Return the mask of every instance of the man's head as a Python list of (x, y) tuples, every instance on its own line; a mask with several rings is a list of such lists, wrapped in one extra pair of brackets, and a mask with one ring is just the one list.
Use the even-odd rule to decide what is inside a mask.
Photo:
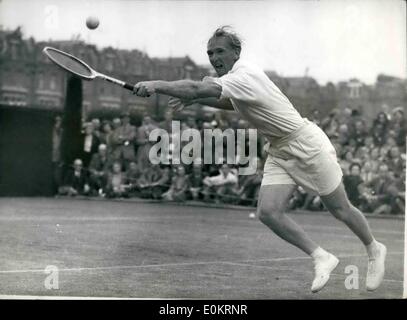
[(360, 164), (356, 163), (352, 163), (349, 168), (350, 174), (353, 176), (359, 176), (361, 171), (361, 167)]
[(209, 40), (207, 46), (207, 53), (211, 64), (214, 68), (218, 76), (222, 76), (228, 73), (232, 68), (235, 62), (240, 58), (241, 46), (241, 41), (237, 35), (233, 32), (229, 30), (224, 26), (217, 29)]
[(93, 124), (90, 122), (89, 122), (85, 124), (85, 126), (84, 130), (86, 135), (91, 135), (93, 133), (94, 129)]
[(80, 170), (82, 169), (83, 163), (81, 159), (75, 159), (73, 165), (75, 170)]
[(137, 163), (133, 161), (132, 160), (129, 164), (129, 169), (132, 171), (136, 171), (137, 169)]
[(101, 156), (105, 156), (107, 153), (107, 148), (106, 144), (100, 144), (98, 148), (98, 151)]
[(121, 126), (121, 122), (120, 118), (114, 118), (112, 122), (113, 128), (116, 129)]
[(93, 118), (91, 121), (95, 130), (99, 130), (100, 128), (101, 122), (100, 124), (100, 119), (98, 118)]
[(117, 161), (115, 161), (112, 166), (112, 169), (113, 173), (120, 173), (121, 171), (121, 163)]
[(178, 176), (185, 176), (186, 173), (185, 168), (184, 166), (180, 165), (179, 167), (178, 165), (177, 172)]

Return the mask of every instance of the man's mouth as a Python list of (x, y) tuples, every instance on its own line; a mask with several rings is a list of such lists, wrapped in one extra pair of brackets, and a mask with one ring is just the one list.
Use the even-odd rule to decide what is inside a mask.
[(223, 68), (223, 64), (219, 63), (217, 63), (213, 66), (216, 67), (214, 68), (218, 70)]

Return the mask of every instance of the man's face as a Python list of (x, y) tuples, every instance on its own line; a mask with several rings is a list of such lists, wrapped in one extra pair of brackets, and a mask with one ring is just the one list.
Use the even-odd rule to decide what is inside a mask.
[(121, 165), (118, 163), (114, 163), (113, 166), (113, 172), (116, 173), (120, 173), (121, 171)]
[(224, 75), (228, 73), (232, 68), (234, 64), (239, 58), (239, 52), (231, 47), (227, 38), (223, 37), (216, 37), (218, 38), (213, 38), (209, 40), (207, 48), (207, 53), (211, 64), (214, 68), (216, 72), (219, 77)]
[(106, 146), (102, 144), (100, 144), (98, 149), (99, 153), (101, 156), (105, 156), (107, 152)]
[(355, 176), (359, 176), (360, 174), (360, 168), (356, 165), (352, 167), (351, 171), (351, 175)]
[(85, 134), (87, 135), (91, 135), (93, 132), (93, 126), (92, 124), (88, 124), (85, 128)]
[(82, 162), (79, 160), (75, 160), (74, 163), (74, 168), (77, 172), (78, 171), (82, 169)]

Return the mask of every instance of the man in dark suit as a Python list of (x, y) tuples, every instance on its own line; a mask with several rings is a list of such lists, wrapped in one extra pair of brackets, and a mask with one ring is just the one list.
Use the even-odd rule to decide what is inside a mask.
[(89, 176), (91, 191), (93, 193), (97, 193), (102, 194), (105, 190), (106, 185), (107, 181), (107, 175), (109, 170), (112, 163), (111, 159), (107, 153), (107, 146), (104, 144), (100, 144), (98, 148), (98, 152), (93, 155), (89, 165)]
[(90, 187), (89, 189), (88, 178), (86, 172), (83, 167), (82, 159), (76, 159), (73, 164), (73, 168), (68, 171), (64, 178), (62, 186), (59, 189), (59, 194), (62, 195), (74, 196), (79, 195), (86, 195), (89, 193)]
[(98, 137), (94, 134), (93, 125), (92, 123), (86, 123), (85, 126), (84, 130), (84, 134), (82, 135), (81, 148), (81, 159), (83, 160), (83, 164), (85, 168), (88, 168), (92, 155), (97, 152), (100, 141)]

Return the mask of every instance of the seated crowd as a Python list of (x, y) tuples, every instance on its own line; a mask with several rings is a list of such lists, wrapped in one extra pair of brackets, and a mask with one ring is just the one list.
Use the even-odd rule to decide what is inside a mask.
[[(204, 164), (201, 158), (196, 158), (191, 165), (151, 164), (149, 157), (149, 151), (154, 142), (149, 141), (149, 133), (157, 127), (171, 131), (171, 115), (162, 122), (155, 122), (149, 115), (143, 118), (141, 126), (136, 127), (130, 123), (130, 114), (124, 113), (121, 117), (102, 121), (96, 118), (84, 124), (83, 155), (76, 159), (59, 184), (58, 193), (62, 195), (81, 195), (114, 198), (122, 197), (126, 198), (135, 197), (171, 201), (180, 201), (193, 200), (254, 206), (256, 205), (262, 177), (262, 168), (267, 154), (263, 148), (258, 148), (257, 171), (252, 175), (238, 175), (238, 165), (230, 165), (223, 161), (219, 164)], [(403, 108), (396, 108), (390, 113), (380, 112), (371, 124), (367, 123), (360, 113), (346, 109), (341, 112), (334, 109), (328, 117), (320, 119), (318, 111), (314, 112), (310, 119), (319, 125), (329, 137), (336, 149), (338, 158), (344, 174), (344, 185), (352, 203), (366, 213), (387, 214), (397, 214), (404, 213), (405, 201), (406, 135), (406, 125)], [(212, 122), (195, 121), (193, 117), (181, 122), (181, 131), (191, 128), (198, 129), (202, 133), (204, 129), (248, 128), (243, 119), (232, 123), (218, 114)], [(319, 197), (308, 192), (299, 186), (289, 201), (289, 209), (320, 210), (324, 209)]]

